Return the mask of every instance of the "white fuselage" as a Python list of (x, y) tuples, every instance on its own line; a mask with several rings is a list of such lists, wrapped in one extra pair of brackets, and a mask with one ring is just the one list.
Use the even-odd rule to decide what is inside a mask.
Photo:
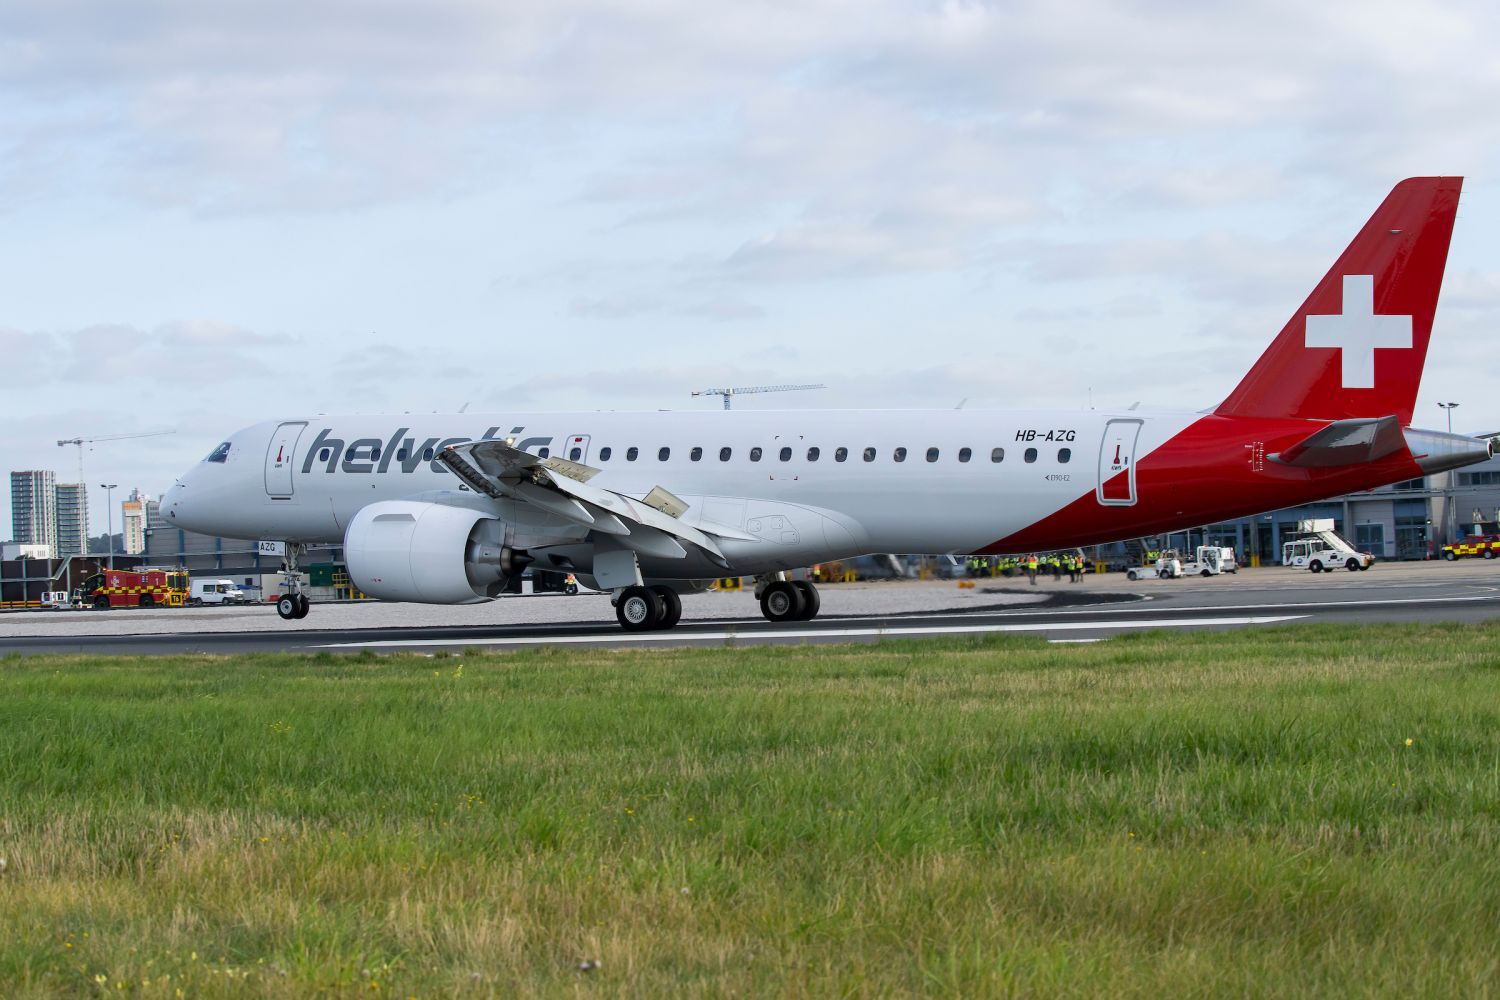
[[(639, 499), (659, 485), (690, 505), (683, 522), (704, 520), (742, 530), (757, 540), (734, 548), (733, 568), (749, 573), (870, 552), (967, 552), (979, 550), (1097, 490), (1122, 459), (1130, 465), (1198, 418), (1192, 414), (941, 411), (745, 411), (475, 415), (326, 416), (253, 425), (231, 437), (219, 461), (203, 461), (168, 492), (163, 511), (176, 523), (192, 530), (239, 538), (338, 543), (357, 511), (373, 502), (459, 491), (465, 502), (490, 504), (515, 529), (514, 545), (530, 550), (583, 542), (585, 530), (524, 504), (469, 494), (435, 457), (445, 445), (487, 438), (512, 438), (520, 450), (567, 459), (601, 470), (591, 484)], [(653, 569), (667, 576), (716, 575), (713, 567), (675, 561)]]

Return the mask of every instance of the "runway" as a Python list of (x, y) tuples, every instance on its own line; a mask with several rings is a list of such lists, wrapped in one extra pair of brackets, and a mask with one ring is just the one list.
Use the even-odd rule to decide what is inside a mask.
[[(1313, 623), (1436, 622), (1472, 623), (1500, 619), (1500, 564), (1479, 562), (1387, 564), (1361, 574), (1314, 574), (1282, 569), (1246, 570), (1233, 577), (1128, 583), (1119, 575), (1091, 578), (1081, 585), (1048, 582), (1033, 589), (1023, 581), (985, 580), (972, 590), (960, 590), (954, 582), (825, 588), (825, 613), (813, 622), (774, 625), (758, 615), (748, 594), (689, 597), (683, 622), (669, 632), (627, 633), (620, 629), (605, 598), (522, 598), (450, 614), (405, 605), (319, 606), (306, 622), (283, 623), (268, 606), (218, 610), (161, 609), (136, 612), (36, 612), (0, 617), (0, 653), (121, 655), (224, 654), (280, 652), (433, 652), (475, 648), (512, 649), (546, 646), (621, 648), (883, 641), (893, 639), (1023, 634), (1058, 642), (1085, 642), (1145, 630), (1248, 628)], [(485, 614), (507, 621), (474, 621)]]

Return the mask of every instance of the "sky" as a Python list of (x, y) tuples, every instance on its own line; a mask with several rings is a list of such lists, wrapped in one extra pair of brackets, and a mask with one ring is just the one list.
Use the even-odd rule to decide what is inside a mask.
[[(1500, 7), (1488, 2), (1104, 2), (917, 3), (880, 0), (707, 4), (699, 0), (420, 0), (137, 0), (11, 0), (0, 7), (0, 391), (0, 457), (6, 469), (50, 468), (75, 481), (78, 451), (55, 440), (173, 429), (173, 435), (99, 443), (85, 450), (85, 479), (158, 494), (234, 429), (262, 419), (330, 413), (718, 408), (692, 389), (773, 383), (827, 383), (827, 390), (737, 399), (737, 407), (1167, 407), (1208, 408), (1228, 394), (1395, 182), (1416, 173), (1467, 177), (1415, 423), (1444, 428), (1439, 401), (1455, 401), (1454, 430), (1500, 430), (1500, 353), (1487, 350), (1500, 313)], [(104, 491), (92, 488), (93, 531), (105, 530)], [(0, 493), (0, 538), (10, 533), (9, 493)]]

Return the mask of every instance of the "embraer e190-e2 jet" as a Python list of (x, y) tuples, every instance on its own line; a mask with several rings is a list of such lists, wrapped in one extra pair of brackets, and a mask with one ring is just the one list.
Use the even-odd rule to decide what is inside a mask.
[(620, 624), (629, 630), (669, 629), (681, 616), (680, 596), (725, 576), (753, 576), (765, 617), (778, 622), (812, 618), (820, 602), (811, 584), (787, 579), (790, 570), (871, 552), (994, 554), (1058, 549), (1149, 535), (1301, 504), (1480, 462), (1491, 455), (1490, 441), (1410, 427), (1462, 184), (1460, 178), (1411, 178), (1398, 184), (1226, 400), (1203, 412), (817, 410), (396, 416), (324, 416), (264, 421), (234, 434), (168, 490), (162, 511), (173, 525), (210, 535), (286, 542), (289, 589), (277, 603), (282, 618), (301, 618), (309, 611), (296, 560), (308, 543), (342, 543), (350, 579), (364, 593), (384, 600), (452, 604), (492, 600), (527, 566), (576, 574), (586, 585), (611, 592)]

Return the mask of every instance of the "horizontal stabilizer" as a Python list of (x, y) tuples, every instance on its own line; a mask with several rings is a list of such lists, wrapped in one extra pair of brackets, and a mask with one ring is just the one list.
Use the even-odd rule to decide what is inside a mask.
[(1399, 418), (1391, 415), (1378, 418), (1354, 418), (1337, 420), (1283, 451), (1270, 456), (1271, 460), (1287, 465), (1304, 468), (1333, 468), (1373, 462), (1406, 447)]

